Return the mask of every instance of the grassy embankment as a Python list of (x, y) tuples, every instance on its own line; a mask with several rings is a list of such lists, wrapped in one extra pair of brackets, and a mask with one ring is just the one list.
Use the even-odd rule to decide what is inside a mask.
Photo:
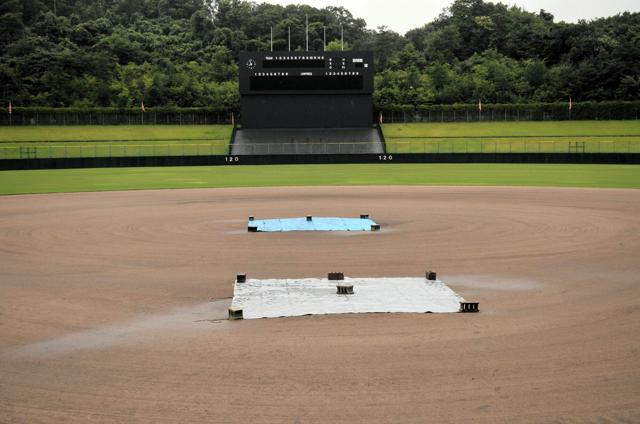
[(186, 126), (166, 125), (136, 126), (50, 126), (4, 127), (0, 128), (0, 159), (12, 159), (24, 157), (77, 157), (195, 155), (227, 154), (232, 127), (228, 125), (192, 125)]
[(533, 152), (605, 152), (640, 153), (640, 121), (562, 121), (523, 122), (434, 123), (396, 124), (385, 124), (383, 127), (389, 153), (445, 153), (454, 152), (458, 153), (469, 152), (487, 153), (500, 152), (504, 153)]
[[(498, 152), (627, 152), (640, 153), (640, 121), (558, 121), (554, 122), (496, 122), (450, 123), (387, 124), (384, 128), (388, 153), (399, 153)], [(193, 155), (227, 154), (231, 127), (221, 125), (199, 126), (150, 126), (100, 126), (4, 127), (0, 129), (0, 159), (62, 157)]]

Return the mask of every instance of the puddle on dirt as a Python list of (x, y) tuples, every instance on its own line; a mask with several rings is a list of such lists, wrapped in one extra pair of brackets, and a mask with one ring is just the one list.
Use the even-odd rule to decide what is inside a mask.
[(448, 275), (445, 282), (450, 286), (455, 288), (460, 287), (475, 289), (483, 289), (501, 291), (530, 291), (539, 289), (543, 287), (542, 283), (532, 280), (501, 277), (498, 278), (489, 276), (475, 275)]
[(348, 231), (332, 232), (333, 235), (338, 236), (346, 237), (353, 236), (362, 236), (364, 235), (373, 236), (377, 234), (383, 234), (393, 233), (397, 231), (397, 230), (389, 228), (382, 227), (379, 231)]
[(241, 230), (235, 230), (225, 231), (224, 234), (235, 235), (243, 235), (248, 233), (247, 229), (245, 228)]
[(231, 302), (231, 298), (201, 303), (190, 307), (176, 309), (168, 313), (151, 315), (116, 325), (90, 329), (72, 333), (52, 339), (30, 344), (7, 351), (1, 356), (14, 359), (59, 355), (79, 350), (100, 349), (137, 342), (159, 331), (173, 330), (172, 335), (180, 334), (180, 330), (202, 330), (219, 329), (226, 326), (227, 310)]
[[(336, 231), (314, 232), (311, 233), (317, 233), (328, 234), (332, 236), (341, 237), (366, 236), (375, 236), (373, 235), (384, 233), (384, 234), (396, 232), (396, 229), (383, 228), (378, 231)], [(223, 232), (226, 234), (233, 235), (244, 235), (248, 233), (247, 229), (245, 228), (241, 230), (231, 230)], [(292, 231), (290, 232), (265, 232), (260, 234), (289, 234), (310, 233), (308, 232), (301, 232)]]
[(247, 221), (247, 219), (217, 219), (219, 220), (214, 220), (210, 221), (211, 223), (216, 224), (245, 224)]

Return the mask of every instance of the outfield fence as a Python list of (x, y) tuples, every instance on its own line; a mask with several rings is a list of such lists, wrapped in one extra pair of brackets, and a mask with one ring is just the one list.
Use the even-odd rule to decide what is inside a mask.
[(509, 104), (483, 104), (481, 111), (478, 104), (432, 105), (399, 106), (395, 107), (382, 108), (377, 112), (376, 121), (382, 118), (383, 123), (407, 123), (462, 122), (500, 122), (533, 121), (601, 120), (638, 120), (640, 116), (640, 102), (613, 102), (575, 102), (570, 109), (568, 103)]
[(149, 110), (143, 113), (139, 110), (102, 110), (98, 109), (81, 111), (61, 108), (59, 109), (43, 110), (36, 108), (15, 108), (13, 114), (0, 114), (0, 126), (37, 126), (54, 125), (58, 126), (83, 125), (224, 125), (229, 125), (239, 117), (236, 113), (232, 119), (232, 112), (213, 112), (205, 110), (165, 111)]
[(164, 144), (160, 143), (144, 144), (137, 144), (133, 142), (112, 144), (103, 142), (97, 142), (89, 144), (77, 143), (60, 145), (52, 143), (45, 143), (37, 145), (32, 143), (19, 146), (0, 146), (0, 159), (28, 159), (51, 158), (77, 158), (112, 157), (195, 156), (226, 155), (229, 150), (228, 140), (218, 142), (197, 144)]
[[(444, 122), (481, 122), (591, 120), (638, 120), (640, 116), (640, 101), (574, 102), (570, 110), (568, 102), (523, 104), (483, 104), (481, 111), (478, 104), (431, 105), (376, 105), (376, 110), (372, 115), (372, 122), (378, 122), (381, 116), (384, 123)], [(12, 114), (0, 113), (0, 126), (60, 125), (201, 125), (241, 123), (242, 119), (237, 107), (224, 110), (220, 107), (198, 108), (154, 107), (143, 112), (138, 108), (113, 108), (109, 107), (77, 108), (21, 107), (14, 105)]]
[[(596, 153), (640, 153), (640, 141), (611, 140), (583, 141), (551, 141), (517, 140), (502, 141), (486, 140), (421, 140), (387, 139), (385, 152), (393, 154), (436, 154), (469, 153), (491, 154), (500, 153), (564, 153), (573, 154)], [(98, 142), (89, 143), (81, 142), (62, 144), (52, 142), (46, 143), (25, 143), (18, 146), (0, 146), (0, 159), (88, 158), (101, 157), (138, 157), (203, 156), (228, 155), (231, 147), (226, 140), (212, 140), (205, 143), (151, 143), (141, 144), (134, 142), (120, 143)], [(357, 154), (366, 153), (367, 143), (260, 143), (243, 145), (243, 155), (277, 155), (286, 153), (319, 155), (331, 153), (340, 154)]]
[(549, 110), (502, 108), (497, 108), (480, 112), (476, 110), (450, 110), (433, 108), (435, 110), (421, 111), (408, 110), (390, 111), (382, 111), (382, 123), (430, 123), (453, 122), (507, 122), (530, 121), (559, 121), (582, 120), (639, 120), (640, 112), (637, 108), (621, 111), (606, 113), (595, 111), (588, 113), (573, 113), (569, 110)]

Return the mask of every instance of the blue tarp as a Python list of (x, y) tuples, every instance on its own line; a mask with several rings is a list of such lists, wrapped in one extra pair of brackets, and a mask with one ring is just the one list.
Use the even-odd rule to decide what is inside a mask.
[(257, 227), (257, 232), (278, 232), (301, 231), (371, 231), (371, 226), (377, 223), (370, 219), (352, 218), (324, 217), (313, 217), (311, 221), (307, 221), (306, 217), (300, 218), (289, 218), (279, 219), (257, 220), (249, 221), (248, 226)]

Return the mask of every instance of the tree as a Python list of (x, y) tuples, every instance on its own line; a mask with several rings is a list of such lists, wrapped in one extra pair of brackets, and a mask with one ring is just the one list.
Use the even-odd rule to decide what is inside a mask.
[(2, 36), (0, 39), (0, 45), (7, 44), (18, 39), (22, 34), (24, 30), (24, 24), (22, 18), (22, 11), (18, 0), (4, 0), (4, 2), (0, 4), (0, 28), (4, 28)]
[(347, 51), (351, 50), (350, 44), (346, 43), (343, 44), (341, 40), (333, 40), (329, 42), (325, 48), (326, 51), (340, 51), (342, 50)]
[(243, 50), (269, 50), (269, 33), (273, 27), (275, 50), (289, 50), (288, 35), (290, 29), (292, 51), (305, 51), (305, 16), (309, 17), (310, 49), (323, 49), (323, 30), (327, 29), (328, 50), (342, 50), (341, 37), (343, 29), (346, 50), (373, 50), (375, 57), (375, 104), (418, 107), (431, 103), (483, 102), (529, 102), (566, 100), (569, 96), (582, 100), (636, 100), (640, 94), (640, 13), (625, 13), (588, 22), (570, 23), (554, 22), (554, 16), (543, 10), (533, 13), (520, 8), (482, 0), (454, 0), (436, 19), (402, 35), (383, 27), (368, 30), (365, 22), (343, 7), (316, 8), (306, 5), (283, 6), (242, 0), (24, 0), (0, 0), (0, 47), (0, 104), (10, 100), (23, 105), (63, 106), (137, 106), (142, 97), (156, 106), (202, 106), (238, 109), (238, 54)]

